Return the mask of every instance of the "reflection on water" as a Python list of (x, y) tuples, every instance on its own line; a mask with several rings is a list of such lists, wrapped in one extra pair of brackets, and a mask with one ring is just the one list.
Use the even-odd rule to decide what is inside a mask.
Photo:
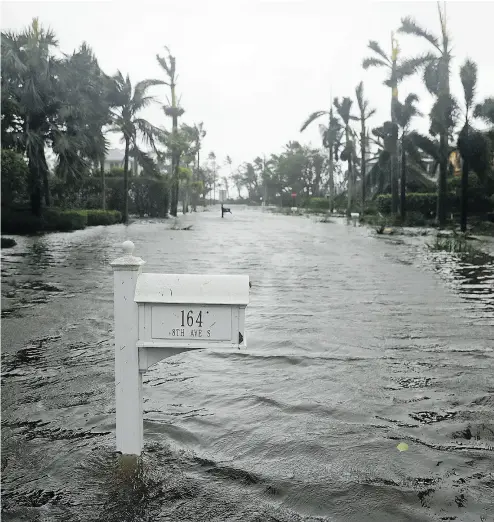
[[(85, 521), (205, 521), (279, 521), (488, 520), (492, 512), (494, 425), (493, 339), (494, 273), (492, 257), (463, 260), (441, 252), (429, 252), (409, 241), (378, 240), (362, 228), (344, 225), (344, 221), (327, 224), (296, 216), (281, 216), (245, 208), (222, 220), (215, 211), (189, 217), (193, 226), (191, 230), (170, 230), (169, 222), (158, 220), (139, 221), (130, 226), (96, 227), (77, 232), (18, 239), (18, 246), (2, 253), (2, 520)], [(146, 373), (144, 381), (144, 423), (146, 447), (141, 465), (134, 467), (114, 453), (114, 407), (112, 274), (108, 262), (120, 255), (119, 246), (126, 238), (135, 241), (137, 255), (146, 259), (146, 270), (199, 273), (248, 273), (253, 284), (247, 313), (248, 351), (191, 353), (163, 361)], [(408, 451), (398, 452), (399, 442), (408, 443)]]

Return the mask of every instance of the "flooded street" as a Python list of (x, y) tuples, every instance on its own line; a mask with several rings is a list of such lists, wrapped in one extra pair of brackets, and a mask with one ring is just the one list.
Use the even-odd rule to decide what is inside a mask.
[[(76, 232), (17, 238), (18, 246), (2, 251), (2, 495), (3, 521), (315, 521), (494, 521), (494, 265), (491, 257), (461, 264), (448, 254), (426, 252), (423, 238), (377, 238), (371, 229), (232, 206), (233, 215), (221, 220), (219, 209), (187, 217), (192, 230), (170, 230), (171, 221), (139, 221), (127, 226), (96, 227)], [(144, 377), (145, 456), (140, 476), (132, 481), (114, 465), (113, 277), (109, 262), (121, 255), (121, 243), (129, 238), (136, 244), (135, 254), (146, 261), (145, 272), (249, 274), (252, 285), (246, 316), (246, 351), (186, 353), (157, 364)], [(400, 441), (409, 445), (408, 451), (397, 451)]]

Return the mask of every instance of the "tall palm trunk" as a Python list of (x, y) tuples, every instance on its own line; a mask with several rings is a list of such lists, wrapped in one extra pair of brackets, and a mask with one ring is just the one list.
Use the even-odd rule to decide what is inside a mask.
[(447, 176), (448, 172), (448, 144), (449, 140), (448, 125), (448, 109), (450, 97), (450, 93), (449, 64), (450, 58), (448, 50), (448, 41), (444, 36), (446, 33), (446, 21), (441, 17), (443, 27), (442, 52), (438, 65), (439, 77), (439, 100), (442, 99), (441, 106), (440, 149), (440, 166), (438, 184), (437, 215), (437, 221), (440, 228), (444, 227), (446, 223)]
[(331, 214), (334, 210), (335, 191), (334, 180), (334, 156), (333, 147), (330, 143), (329, 152), (329, 179), (330, 201), (330, 208)]
[(405, 138), (405, 134), (403, 133), (401, 141), (401, 169), (400, 192), (400, 214), (402, 222), (405, 220), (406, 216), (406, 153), (404, 143)]
[(123, 222), (127, 224), (129, 219), (129, 206), (128, 195), (129, 189), (128, 184), (129, 186), (129, 155), (130, 141), (128, 137), (125, 137), (125, 144), (124, 167), (124, 203), (123, 218)]
[[(392, 137), (392, 147), (390, 159), (390, 184), (392, 200), (392, 214), (396, 215), (398, 211), (398, 203), (399, 199), (398, 192), (398, 174), (397, 137)], [(391, 120), (393, 127), (397, 125), (396, 118), (395, 108), (398, 98), (397, 60), (399, 49), (392, 33), (392, 60), (391, 83), (392, 87), (391, 108)]]
[[(353, 183), (352, 160), (352, 152), (354, 151), (349, 150), (348, 163), (348, 177), (347, 200), (347, 217), (351, 216), (352, 203), (353, 195), (353, 189), (354, 185)], [(350, 142), (350, 131), (348, 123), (345, 128), (346, 140), (347, 148)]]
[[(462, 160), (462, 167), (461, 190), (461, 216), (460, 223), (462, 232), (466, 232), (467, 226), (468, 200), (468, 182), (469, 164), (468, 160), (465, 156)], [(468, 116), (465, 127), (465, 141), (468, 145)]]
[(366, 153), (365, 130), (365, 121), (366, 120), (362, 119), (361, 124), (361, 166), (362, 200), (362, 205), (361, 214), (363, 217), (365, 210), (366, 185)]
[(43, 184), (45, 204), (47, 208), (51, 206), (51, 199), (50, 192), (48, 175), (49, 171), (46, 162), (45, 158), (44, 151), (42, 151), (42, 159), (41, 157), (42, 165), (42, 170)]
[[(177, 216), (178, 207), (179, 189), (179, 156), (176, 142), (173, 146), (172, 157), (172, 173), (171, 196), (171, 200), (170, 213), (173, 217)], [(174, 138), (174, 142), (177, 140), (178, 124), (178, 118), (174, 112), (173, 118), (173, 122), (172, 126)]]
[(101, 156), (100, 161), (100, 171), (102, 183), (102, 209), (106, 211), (106, 185), (105, 166), (104, 164), (105, 160), (105, 156)]

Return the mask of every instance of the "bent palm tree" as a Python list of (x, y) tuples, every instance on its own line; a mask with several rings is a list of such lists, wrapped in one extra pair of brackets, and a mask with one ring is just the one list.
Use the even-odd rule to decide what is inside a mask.
[(113, 78), (114, 83), (113, 100), (115, 108), (112, 109), (112, 123), (111, 131), (121, 133), (125, 144), (124, 167), (124, 201), (123, 218), (124, 222), (128, 223), (128, 196), (129, 158), (131, 148), (141, 164), (149, 166), (155, 164), (150, 156), (139, 148), (138, 143), (139, 138), (155, 149), (155, 139), (163, 132), (146, 120), (139, 117), (138, 113), (150, 104), (156, 101), (154, 97), (148, 95), (147, 91), (153, 86), (165, 84), (162, 80), (151, 79), (139, 81), (133, 89), (129, 76), (125, 78), (119, 70)]
[(446, 216), (446, 200), (448, 165), (449, 134), (454, 125), (456, 104), (450, 93), (450, 69), (451, 53), (450, 40), (446, 26), (445, 14), (440, 8), (438, 2), (438, 8), (441, 27), (441, 39), (438, 38), (427, 30), (418, 25), (416, 21), (409, 17), (403, 18), (399, 32), (413, 35), (428, 41), (434, 47), (435, 53), (433, 59), (429, 60), (424, 70), (424, 82), (427, 89), (436, 99), (430, 114), (431, 124), (430, 132), (434, 136), (439, 134), (440, 146), (437, 210), (437, 220), (440, 227), (445, 226)]
[(302, 126), (300, 130), (302, 132), (315, 120), (322, 116), (329, 116), (328, 127), (321, 125), (320, 126), (321, 135), (324, 147), (328, 149), (329, 160), (328, 163), (329, 186), (330, 196), (330, 211), (332, 212), (334, 209), (335, 187), (334, 182), (334, 156), (341, 142), (342, 132), (342, 127), (338, 120), (333, 113), (333, 105), (332, 103), (329, 111), (317, 111), (311, 114)]
[[(395, 106), (398, 101), (398, 86), (403, 80), (412, 75), (431, 60), (433, 56), (429, 54), (413, 58), (398, 60), (400, 51), (397, 41), (392, 33), (391, 42), (391, 54), (388, 56), (377, 42), (373, 40), (369, 42), (368, 46), (377, 56), (366, 58), (361, 62), (364, 69), (371, 67), (384, 67), (388, 69), (389, 73), (387, 79), (383, 83), (391, 89), (391, 106), (390, 115), (392, 124), (396, 124)], [(392, 212), (396, 214), (398, 207), (398, 188), (397, 181), (398, 177), (397, 170), (397, 142), (390, 143), (391, 175), (390, 181), (392, 196)]]
[(350, 125), (350, 120), (357, 120), (359, 119), (351, 114), (351, 110), (353, 102), (349, 97), (343, 97), (341, 103), (338, 98), (335, 98), (334, 105), (340, 117), (344, 124), (345, 140), (345, 147), (341, 154), (341, 158), (344, 162), (346, 160), (348, 164), (348, 177), (347, 200), (347, 216), (350, 217), (351, 211), (354, 186), (353, 157), (354, 159), (355, 147), (354, 143), (351, 139), (352, 131)]

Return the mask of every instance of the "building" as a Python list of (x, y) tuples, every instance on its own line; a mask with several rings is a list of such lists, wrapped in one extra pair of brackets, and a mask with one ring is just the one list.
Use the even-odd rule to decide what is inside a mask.
[[(109, 149), (105, 159), (104, 165), (105, 171), (109, 171), (113, 168), (124, 168), (124, 159), (125, 153), (124, 149)], [(142, 173), (142, 168), (137, 162), (136, 158), (129, 158), (129, 168), (138, 174)]]

